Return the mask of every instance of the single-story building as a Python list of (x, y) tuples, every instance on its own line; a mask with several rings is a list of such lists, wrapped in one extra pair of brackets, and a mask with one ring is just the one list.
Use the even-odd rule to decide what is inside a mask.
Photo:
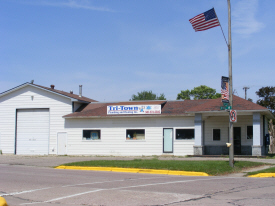
[[(178, 156), (191, 155), (225, 155), (230, 152), (225, 143), (229, 142), (229, 112), (220, 108), (223, 104), (220, 99), (182, 100), (168, 101), (164, 100), (148, 101), (100, 102), (82, 96), (81, 86), (79, 95), (70, 92), (66, 92), (55, 89), (54, 85), (47, 87), (27, 82), (0, 94), (0, 148), (3, 154), (46, 155), (50, 154), (61, 155), (106, 155), (127, 156), (158, 155), (169, 154)], [(266, 108), (234, 95), (233, 100), (233, 109), (237, 111), (237, 122), (233, 124), (234, 134), (234, 155), (249, 155), (258, 156), (267, 154), (266, 134), (268, 134), (268, 119), (274, 118), (271, 112)]]

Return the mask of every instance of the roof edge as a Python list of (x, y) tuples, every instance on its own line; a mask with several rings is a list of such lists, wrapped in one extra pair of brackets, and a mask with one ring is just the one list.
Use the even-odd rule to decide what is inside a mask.
[(157, 115), (131, 115), (125, 116), (127, 115), (119, 116), (112, 115), (108, 116), (71, 116), (65, 117), (68, 115), (64, 115), (63, 118), (66, 119), (91, 119), (108, 118), (126, 118), (133, 117), (137, 118), (150, 117), (164, 117), (162, 118), (167, 117), (186, 117), (195, 116), (191, 114), (169, 115), (163, 115), (159, 114), (161, 115), (155, 114)]
[[(270, 119), (275, 119), (274, 115), (273, 115), (269, 109), (265, 109), (261, 110), (237, 110), (235, 111), (244, 113), (253, 112), (262, 112), (267, 114)], [(221, 113), (228, 112), (231, 110), (224, 110), (220, 111), (195, 111), (197, 112), (193, 111), (194, 112), (190, 111), (185, 112), (187, 113), (201, 113), (205, 114), (210, 113)]]
[(22, 88), (30, 84), (29, 82), (26, 82), (22, 84), (12, 88), (1, 93), (0, 92), (0, 97), (8, 94), (12, 92)]
[(0, 97), (4, 96), (18, 90), (23, 88), (27, 86), (31, 86), (48, 92), (56, 94), (60, 96), (62, 96), (71, 100), (71, 101), (75, 101), (85, 103), (90, 103), (92, 102), (77, 99), (72, 97), (70, 97), (64, 94), (58, 93), (60, 92), (52, 91), (50, 90), (42, 87), (38, 85), (30, 83), (31, 82), (27, 82), (25, 83), (24, 83), (18, 86), (12, 88), (8, 90), (1, 93), (0, 92)]

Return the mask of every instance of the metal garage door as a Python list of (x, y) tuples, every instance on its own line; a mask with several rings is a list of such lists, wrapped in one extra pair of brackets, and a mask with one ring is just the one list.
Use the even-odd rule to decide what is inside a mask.
[(17, 124), (16, 147), (16, 154), (35, 155), (41, 155), (48, 154), (49, 142), (49, 109), (24, 109), (20, 110), (17, 110)]

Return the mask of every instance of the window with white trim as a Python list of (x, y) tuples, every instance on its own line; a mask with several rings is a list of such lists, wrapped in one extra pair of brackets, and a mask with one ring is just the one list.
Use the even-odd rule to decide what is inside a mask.
[(100, 134), (100, 130), (83, 130), (83, 135), (82, 139), (85, 140), (100, 140), (101, 138)]

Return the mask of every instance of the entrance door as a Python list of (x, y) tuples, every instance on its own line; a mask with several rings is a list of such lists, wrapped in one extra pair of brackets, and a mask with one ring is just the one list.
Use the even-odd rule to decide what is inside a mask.
[(234, 138), (234, 154), (239, 155), (241, 155), (241, 127), (235, 127), (233, 128), (234, 132), (233, 131)]
[(173, 153), (173, 129), (171, 128), (166, 128), (164, 129), (163, 130), (163, 152), (166, 153)]
[(63, 132), (59, 133), (58, 133), (57, 137), (58, 145), (57, 151), (58, 155), (66, 155), (67, 153), (67, 147), (66, 149), (67, 141), (67, 133)]

